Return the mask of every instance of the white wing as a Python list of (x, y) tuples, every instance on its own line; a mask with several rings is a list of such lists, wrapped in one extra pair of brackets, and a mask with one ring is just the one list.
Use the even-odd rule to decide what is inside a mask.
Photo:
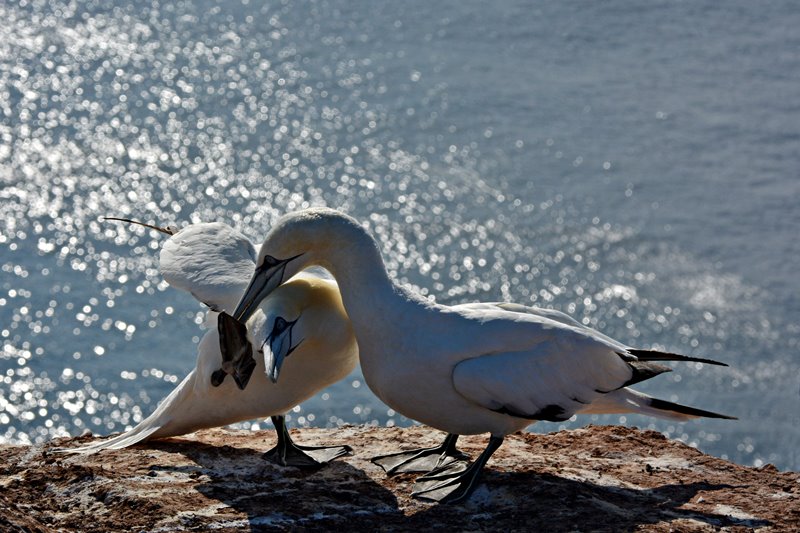
[(244, 235), (224, 223), (199, 223), (190, 225), (178, 232), (165, 242), (160, 253), (160, 270), (164, 278), (171, 286), (190, 293), (198, 300), (215, 310), (232, 310), (246, 287), (254, 271), (256, 254), (254, 246)]
[(453, 385), (461, 395), (488, 409), (532, 420), (565, 420), (586, 407), (605, 393), (623, 387), (634, 375), (633, 369), (605, 342), (566, 329), (556, 332), (535, 346), (522, 351), (489, 354), (466, 360), (454, 366)]
[(456, 309), (481, 311), (490, 312), (500, 310), (527, 315), (544, 318), (572, 327), (585, 333), (595, 338), (603, 340), (621, 351), (625, 351), (628, 347), (621, 343), (593, 329), (586, 326), (563, 312), (551, 309), (521, 305), (521, 304), (502, 302), (482, 302), (478, 303), (471, 303), (452, 306)]

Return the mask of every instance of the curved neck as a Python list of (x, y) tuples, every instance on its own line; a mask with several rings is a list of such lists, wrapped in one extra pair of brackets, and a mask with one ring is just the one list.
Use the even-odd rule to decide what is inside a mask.
[(335, 228), (335, 234), (321, 246), (313, 261), (331, 272), (338, 284), (343, 303), (360, 343), (375, 336), (369, 334), (370, 330), (377, 331), (393, 331), (381, 325), (388, 323), (395, 323), (411, 312), (409, 305), (416, 306), (425, 301), (399, 287), (390, 279), (377, 244), (367, 231), (356, 225)]
[(339, 285), (347, 309), (348, 303), (355, 304), (356, 300), (380, 298), (387, 298), (389, 294), (394, 294), (396, 289), (395, 285), (389, 277), (383, 259), (375, 241), (363, 228), (350, 226), (342, 229), (340, 238), (330, 242), (325, 251), (325, 257), (320, 257), (319, 264), (331, 272)]

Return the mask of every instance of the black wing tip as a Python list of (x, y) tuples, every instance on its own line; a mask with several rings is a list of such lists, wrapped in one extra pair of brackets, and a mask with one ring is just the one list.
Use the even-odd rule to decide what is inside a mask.
[(657, 363), (646, 361), (628, 361), (627, 363), (633, 372), (631, 378), (618, 388), (626, 387), (647, 380), (663, 373), (672, 372), (672, 368)]
[[(669, 361), (698, 362), (713, 365), (726, 367), (730, 366), (726, 363), (706, 358), (690, 356), (655, 350), (628, 349), (627, 353), (634, 356), (643, 361)], [(619, 355), (624, 357), (623, 353)]]

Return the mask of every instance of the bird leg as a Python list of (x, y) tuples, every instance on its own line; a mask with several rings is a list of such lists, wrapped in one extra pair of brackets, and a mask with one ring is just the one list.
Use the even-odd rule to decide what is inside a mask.
[(443, 503), (459, 503), (465, 501), (476, 487), (484, 466), (494, 452), (499, 448), (503, 441), (503, 437), (491, 436), (487, 447), (475, 461), (471, 464), (464, 461), (454, 461), (437, 468), (417, 479), (412, 490), (412, 497)]
[(352, 453), (352, 449), (348, 446), (301, 446), (293, 442), (286, 427), (284, 415), (270, 417), (277, 432), (278, 441), (276, 446), (263, 454), (263, 458), (282, 466), (291, 466), (299, 468), (317, 468), (338, 457)]
[(443, 443), (436, 447), (416, 449), (402, 452), (374, 457), (370, 460), (384, 469), (387, 475), (410, 472), (427, 472), (444, 466), (458, 460), (469, 459), (466, 455), (456, 448), (457, 434), (448, 434)]

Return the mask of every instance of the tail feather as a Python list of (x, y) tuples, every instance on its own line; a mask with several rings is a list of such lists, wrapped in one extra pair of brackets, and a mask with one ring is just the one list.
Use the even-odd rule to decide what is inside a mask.
[(81, 454), (87, 455), (93, 454), (106, 449), (115, 450), (122, 449), (147, 440), (154, 433), (162, 428), (158, 426), (142, 428), (140, 424), (129, 431), (108, 439), (92, 443), (88, 445), (76, 448), (58, 448), (53, 451), (64, 453)]
[(105, 449), (120, 449), (155, 438), (163, 438), (186, 433), (180, 428), (171, 423), (176, 413), (180, 412), (181, 405), (192, 396), (195, 379), (194, 369), (159, 405), (153, 413), (130, 430), (109, 439), (94, 442), (85, 446), (74, 448), (58, 448), (52, 451), (64, 453), (85, 454), (93, 454)]
[(602, 395), (584, 408), (578, 412), (584, 414), (614, 414), (633, 413), (681, 421), (701, 417), (737, 420), (734, 417), (683, 405), (655, 398), (628, 388), (623, 388)]
[(650, 398), (649, 403), (652, 408), (673, 413), (677, 413), (692, 417), (700, 417), (715, 418), (733, 420), (737, 420), (736, 417), (729, 416), (714, 412), (704, 410), (656, 398)]
[(654, 350), (627, 349), (627, 352), (642, 361), (670, 361), (697, 362), (721, 366), (729, 366), (725, 363), (705, 358), (702, 358)]

